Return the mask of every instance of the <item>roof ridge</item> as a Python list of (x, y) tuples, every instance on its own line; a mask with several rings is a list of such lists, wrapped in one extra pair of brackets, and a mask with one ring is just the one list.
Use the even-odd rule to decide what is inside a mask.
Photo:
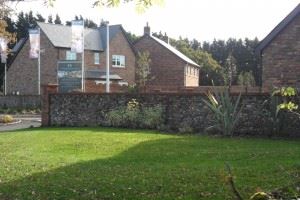
[[(198, 64), (190, 58), (180, 51), (170, 44), (150, 34), (149, 36), (166, 48), (169, 50), (181, 59), (185, 61), (190, 64), (194, 65), (198, 67), (200, 67), (200, 65)], [(179, 55), (180, 54), (182, 55)]]
[(299, 15), (300, 15), (300, 3), (289, 13), (269, 32), (265, 38), (261, 40), (261, 41), (257, 46), (255, 51), (257, 52), (255, 53), (259, 53), (268, 46), (273, 39), (287, 26)]

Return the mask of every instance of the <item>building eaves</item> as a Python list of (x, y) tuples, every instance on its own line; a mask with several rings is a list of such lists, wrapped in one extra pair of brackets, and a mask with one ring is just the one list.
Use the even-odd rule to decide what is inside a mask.
[(150, 39), (151, 38), (164, 47), (170, 51), (178, 57), (189, 64), (199, 67), (200, 67), (197, 63), (192, 60), (185, 55), (169, 44), (153, 36), (149, 35)]
[(257, 54), (261, 54), (261, 53), (277, 36), (278, 35), (297, 17), (300, 15), (300, 4), (298, 4), (294, 10), (288, 15), (272, 30), (258, 45), (255, 50), (255, 51)]

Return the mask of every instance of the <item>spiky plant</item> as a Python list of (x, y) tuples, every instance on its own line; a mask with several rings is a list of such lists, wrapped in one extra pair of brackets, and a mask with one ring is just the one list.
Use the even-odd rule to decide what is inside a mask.
[(219, 90), (213, 89), (213, 92), (209, 91), (207, 94), (208, 102), (207, 100), (203, 100), (204, 102), (214, 114), (215, 123), (214, 128), (216, 128), (220, 131), (225, 135), (230, 136), (232, 136), (236, 127), (238, 121), (240, 117), (240, 113), (242, 109), (242, 106), (240, 106), (241, 97), (241, 93), (239, 95), (235, 101), (234, 100), (230, 95), (229, 89), (225, 88), (224, 90)]

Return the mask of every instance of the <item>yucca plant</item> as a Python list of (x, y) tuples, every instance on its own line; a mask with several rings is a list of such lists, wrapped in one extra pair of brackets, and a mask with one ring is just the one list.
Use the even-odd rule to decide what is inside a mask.
[(234, 100), (230, 95), (229, 89), (225, 88), (224, 90), (217, 91), (215, 88), (212, 93), (210, 90), (207, 94), (208, 102), (207, 100), (203, 100), (204, 102), (214, 114), (215, 122), (216, 124), (212, 127), (216, 128), (225, 135), (232, 136), (237, 123), (240, 117), (240, 113), (242, 109), (242, 106), (240, 106), (241, 94), (239, 94), (239, 95), (235, 101)]

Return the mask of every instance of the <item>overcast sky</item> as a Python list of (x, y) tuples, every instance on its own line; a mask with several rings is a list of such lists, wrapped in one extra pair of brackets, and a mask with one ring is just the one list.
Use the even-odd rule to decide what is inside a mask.
[(34, 13), (39, 13), (46, 17), (50, 14), (55, 15), (57, 12), (63, 21), (73, 19), (75, 15), (81, 15), (85, 18), (89, 18), (98, 23), (102, 19), (110, 21), (110, 24), (122, 24), (126, 30), (141, 36), (145, 25), (148, 21), (152, 32), (166, 32), (171, 38), (186, 37), (190, 39), (195, 38), (200, 41), (212, 41), (214, 38), (219, 39), (228, 39), (229, 37), (240, 38), (252, 38), (256, 37), (262, 39), (287, 15), (300, 3), (300, 0), (166, 0), (163, 6), (154, 6), (142, 14), (137, 13), (133, 4), (122, 5), (117, 8), (92, 8), (92, 0), (57, 0), (53, 8), (48, 8), (40, 2), (32, 1), (33, 2), (20, 3), (15, 7), (17, 12), (33, 10)]

